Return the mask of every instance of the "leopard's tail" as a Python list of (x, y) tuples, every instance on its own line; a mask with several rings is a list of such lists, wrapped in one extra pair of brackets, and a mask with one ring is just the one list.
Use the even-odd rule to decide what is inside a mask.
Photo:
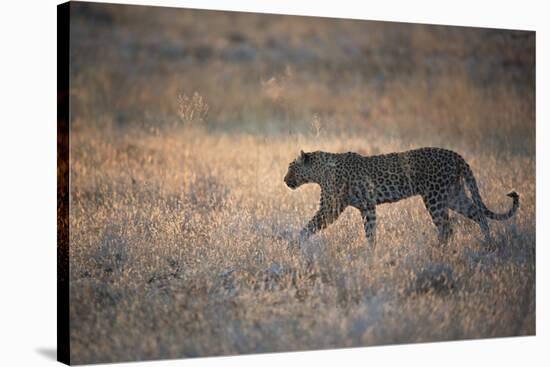
[(466, 162), (463, 168), (463, 176), (466, 184), (471, 194), (472, 198), (474, 202), (483, 212), (485, 216), (491, 219), (496, 220), (505, 220), (511, 218), (516, 212), (519, 207), (519, 195), (514, 191), (509, 192), (507, 195), (513, 199), (513, 204), (509, 211), (505, 213), (496, 213), (487, 208), (482, 199), (479, 193), (479, 190), (475, 178), (471, 169)]

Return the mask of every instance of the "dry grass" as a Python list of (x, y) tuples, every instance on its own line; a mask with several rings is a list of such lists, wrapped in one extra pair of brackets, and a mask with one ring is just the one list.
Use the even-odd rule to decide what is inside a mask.
[[(72, 28), (79, 40), (72, 50), (71, 200), (70, 237), (71, 362), (78, 363), (221, 355), (535, 334), (535, 224), (534, 85), (530, 43), (523, 34), (465, 29), (216, 13), (152, 11), (142, 14), (139, 9), (79, 6)], [(444, 146), (462, 153), (473, 169), (487, 206), (500, 211), (511, 205), (505, 193), (514, 188), (520, 195), (520, 208), (513, 220), (490, 223), (498, 248), (493, 254), (485, 254), (477, 225), (455, 215), (455, 235), (447, 248), (436, 246), (436, 232), (418, 197), (379, 207), (378, 246), (374, 254), (368, 254), (358, 212), (349, 207), (335, 224), (295, 250), (289, 249), (299, 230), (317, 209), (319, 189), (312, 184), (291, 192), (281, 180), (299, 150), (354, 151), (367, 155), (425, 146)], [(201, 106), (199, 112), (187, 107), (194, 101)], [(90, 18), (98, 28), (90, 33)]]

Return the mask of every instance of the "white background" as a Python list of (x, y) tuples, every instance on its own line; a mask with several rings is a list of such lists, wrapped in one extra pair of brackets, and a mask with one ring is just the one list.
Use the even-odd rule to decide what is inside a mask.
[[(0, 366), (38, 366), (55, 364), (56, 345), (56, 1), (13, 1), (0, 4), (0, 91), (0, 248)], [(131, 366), (187, 366), (328, 365), (398, 365), (447, 366), (490, 365), (507, 366), (548, 365), (550, 358), (548, 303), (548, 270), (550, 264), (547, 247), (550, 236), (548, 217), (548, 195), (543, 192), (549, 181), (545, 161), (548, 157), (548, 117), (549, 53), (550, 45), (548, 19), (549, 11), (545, 9), (545, 1), (390, 1), (363, 1), (341, 0), (329, 2), (298, 0), (265, 0), (199, 1), (117, 1), (127, 3), (323, 16), (536, 30), (537, 50), (537, 337), (529, 337), (363, 348), (329, 351), (290, 353), (123, 364)]]

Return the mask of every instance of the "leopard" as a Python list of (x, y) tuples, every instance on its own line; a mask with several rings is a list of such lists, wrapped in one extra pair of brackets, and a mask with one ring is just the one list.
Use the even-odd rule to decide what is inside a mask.
[[(453, 233), (449, 211), (453, 211), (478, 224), (487, 244), (493, 243), (487, 219), (502, 221), (513, 217), (519, 208), (519, 194), (513, 190), (506, 195), (512, 199), (512, 206), (507, 212), (497, 213), (488, 209), (481, 197), (477, 183), (470, 166), (460, 154), (448, 149), (433, 147), (426, 147), (407, 151), (365, 156), (354, 152), (338, 153), (315, 151), (306, 153), (301, 149), (299, 156), (290, 163), (283, 181), (292, 191), (305, 184), (314, 183), (321, 187), (319, 207), (315, 214), (299, 232), (300, 240), (307, 240), (310, 236), (332, 224), (347, 207), (354, 207), (360, 212), (368, 247), (374, 249), (376, 245), (376, 206), (383, 204), (392, 203), (415, 196), (420, 196), (437, 230), (437, 240), (440, 245), (447, 245)], [(470, 197), (466, 192), (467, 187)]]

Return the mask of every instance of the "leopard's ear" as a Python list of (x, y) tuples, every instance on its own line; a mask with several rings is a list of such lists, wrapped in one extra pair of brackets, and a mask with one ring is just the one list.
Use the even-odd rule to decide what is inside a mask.
[(303, 163), (305, 154), (303, 151), (304, 150), (301, 150), (299, 156), (296, 161), (299, 163)]
[(300, 162), (305, 163), (303, 164), (308, 163), (309, 158), (308, 154), (304, 153), (304, 152), (302, 149), (300, 152), (300, 159), (299, 157)]

